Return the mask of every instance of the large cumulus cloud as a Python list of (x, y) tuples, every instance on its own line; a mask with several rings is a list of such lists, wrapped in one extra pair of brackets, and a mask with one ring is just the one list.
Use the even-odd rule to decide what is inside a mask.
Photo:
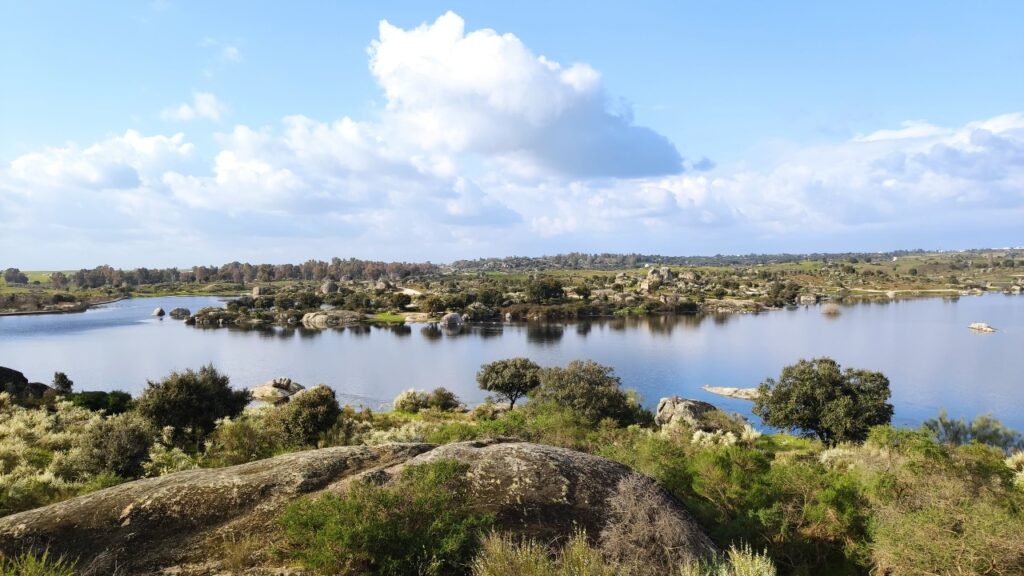
[(406, 30), (384, 22), (368, 49), (369, 71), (380, 87), (385, 104), (371, 118), (322, 120), (294, 114), (271, 126), (238, 125), (214, 136), (215, 150), (203, 156), (184, 134), (144, 135), (132, 130), (93, 144), (52, 147), (11, 159), (0, 171), (0, 214), (8, 224), (0, 232), (0, 257), (24, 268), (80, 266), (108, 261), (119, 265), (156, 265), (239, 259), (298, 260), (341, 253), (367, 257), (441, 260), (478, 255), (577, 250), (687, 253), (878, 248), (1009, 243), (1018, 237), (1024, 209), (1024, 114), (1014, 113), (949, 128), (917, 120), (825, 145), (786, 144), (769, 157), (735, 165), (683, 161), (675, 146), (656, 131), (634, 124), (628, 107), (613, 104), (597, 71), (585, 64), (560, 64), (533, 52), (514, 35), (487, 30), (466, 31), (463, 19), (449, 12), (434, 22)]

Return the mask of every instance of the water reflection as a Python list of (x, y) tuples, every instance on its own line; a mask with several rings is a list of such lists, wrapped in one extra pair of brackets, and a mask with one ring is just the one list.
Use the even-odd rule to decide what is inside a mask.
[(591, 332), (593, 324), (591, 321), (582, 321), (576, 324), (576, 334), (585, 337)]
[[(1024, 344), (1024, 297), (993, 295), (979, 297), (891, 300), (883, 293), (871, 302), (843, 304), (839, 317), (826, 317), (820, 305), (755, 314), (593, 318), (573, 323), (469, 324), (449, 333), (436, 325), (408, 325), (312, 330), (298, 326), (243, 328), (196, 327), (150, 317), (154, 307), (199, 309), (223, 304), (211, 298), (164, 298), (129, 300), (75, 315), (0, 317), (0, 364), (23, 371), (31, 380), (42, 380), (65, 369), (81, 389), (123, 388), (139, 394), (147, 379), (159, 379), (171, 371), (212, 363), (229, 374), (235, 384), (249, 386), (283, 374), (303, 383), (326, 382), (341, 393), (390, 398), (407, 387), (430, 389), (445, 384), (470, 404), (483, 399), (473, 378), (481, 363), (524, 355), (546, 365), (564, 364), (576, 358), (589, 358), (614, 367), (626, 386), (638, 389), (649, 405), (670, 394), (703, 399), (749, 415), (750, 403), (707, 395), (699, 385), (752, 386), (802, 358), (831, 356), (847, 367), (878, 370), (890, 377), (897, 424), (915, 425), (946, 407), (954, 417), (972, 417), (989, 411), (1012, 426), (1024, 429), (1024, 395), (1018, 363), (1008, 362)], [(971, 322), (990, 322), (1001, 331), (981, 339), (966, 328)]]
[(443, 338), (443, 333), (441, 329), (435, 324), (429, 324), (421, 328), (421, 333), (425, 339), (432, 341), (436, 341)]
[(563, 325), (549, 324), (532, 323), (527, 326), (527, 341), (531, 343), (544, 345), (556, 343), (560, 341), (564, 335), (564, 329)]

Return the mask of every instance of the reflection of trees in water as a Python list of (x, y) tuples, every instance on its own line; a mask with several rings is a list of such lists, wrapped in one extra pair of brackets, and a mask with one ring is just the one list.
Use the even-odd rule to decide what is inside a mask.
[(734, 314), (728, 313), (720, 313), (714, 314), (711, 317), (715, 325), (724, 325), (730, 321), (733, 315)]
[(441, 329), (437, 325), (433, 324), (429, 324), (421, 329), (421, 333), (425, 339), (433, 341), (440, 340), (443, 336)]
[(561, 340), (564, 334), (564, 327), (561, 325), (541, 323), (532, 323), (527, 325), (527, 338), (528, 342), (542, 344), (556, 343)]
[(471, 326), (469, 330), (475, 335), (477, 335), (484, 339), (498, 337), (502, 336), (504, 331), (503, 327), (500, 325), (481, 325), (479, 326)]
[(412, 334), (412, 329), (409, 325), (405, 324), (395, 325), (384, 328), (389, 331), (393, 334), (397, 336), (408, 336)]
[(576, 324), (576, 334), (580, 336), (586, 337), (591, 332), (592, 328), (592, 321), (583, 321)]

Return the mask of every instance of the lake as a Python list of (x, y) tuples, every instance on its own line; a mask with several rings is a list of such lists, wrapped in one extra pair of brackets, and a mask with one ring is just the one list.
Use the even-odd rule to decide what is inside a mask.
[[(950, 301), (937, 298), (845, 305), (838, 317), (826, 317), (816, 305), (753, 315), (655, 317), (552, 324), (504, 324), (468, 327), (456, 335), (414, 324), (400, 329), (378, 328), (313, 331), (291, 329), (256, 331), (193, 328), (180, 321), (149, 316), (154, 308), (221, 306), (222, 300), (210, 297), (139, 298), (120, 301), (77, 314), (0, 317), (0, 364), (24, 372), (31, 381), (50, 382), (54, 371), (66, 371), (78, 390), (121, 389), (138, 395), (148, 379), (158, 379), (171, 372), (210, 363), (229, 375), (234, 385), (250, 387), (282, 375), (306, 385), (326, 382), (345, 400), (379, 406), (406, 388), (449, 387), (470, 405), (484, 398), (473, 378), (481, 363), (514, 356), (527, 356), (542, 365), (563, 365), (571, 360), (588, 358), (614, 367), (626, 387), (635, 388), (652, 408), (660, 397), (672, 395), (702, 399), (749, 416), (750, 402), (714, 396), (703, 391), (701, 385), (752, 387), (799, 359), (830, 355), (845, 366), (882, 371), (891, 379), (896, 424), (916, 425), (945, 408), (953, 415), (970, 417), (989, 412), (1015, 428), (1024, 430), (1024, 376), (1020, 354), (1024, 353), (1024, 297), (987, 294)], [(966, 328), (971, 322), (986, 322), (1000, 329), (996, 334), (977, 334)]]

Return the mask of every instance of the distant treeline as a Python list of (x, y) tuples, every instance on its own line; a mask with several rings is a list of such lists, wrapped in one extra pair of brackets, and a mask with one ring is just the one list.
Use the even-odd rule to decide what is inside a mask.
[(606, 253), (596, 254), (574, 253), (535, 257), (484, 258), (472, 260), (462, 260), (451, 263), (451, 267), (460, 271), (485, 270), (519, 270), (574, 269), (610, 270), (641, 267), (645, 264), (675, 266), (722, 266), (790, 263), (803, 261), (848, 260), (855, 258), (862, 261), (883, 260), (913, 254), (924, 254), (924, 250), (904, 250), (881, 253), (821, 253), (799, 254), (763, 254), (696, 256), (671, 256), (636, 254), (614, 254)]
[(97, 288), (105, 286), (130, 286), (165, 283), (202, 283), (219, 282), (242, 283), (294, 280), (318, 281), (327, 278), (338, 280), (377, 280), (382, 278), (397, 279), (434, 274), (440, 271), (439, 266), (429, 263), (409, 263), (370, 261), (334, 258), (330, 262), (310, 260), (298, 265), (290, 264), (254, 264), (233, 262), (219, 266), (197, 266), (190, 269), (167, 268), (163, 269), (139, 268), (132, 270), (124, 270), (105, 265), (90, 269), (83, 269), (68, 275), (58, 272), (51, 275), (50, 282), (59, 288), (72, 283), (81, 288)]

